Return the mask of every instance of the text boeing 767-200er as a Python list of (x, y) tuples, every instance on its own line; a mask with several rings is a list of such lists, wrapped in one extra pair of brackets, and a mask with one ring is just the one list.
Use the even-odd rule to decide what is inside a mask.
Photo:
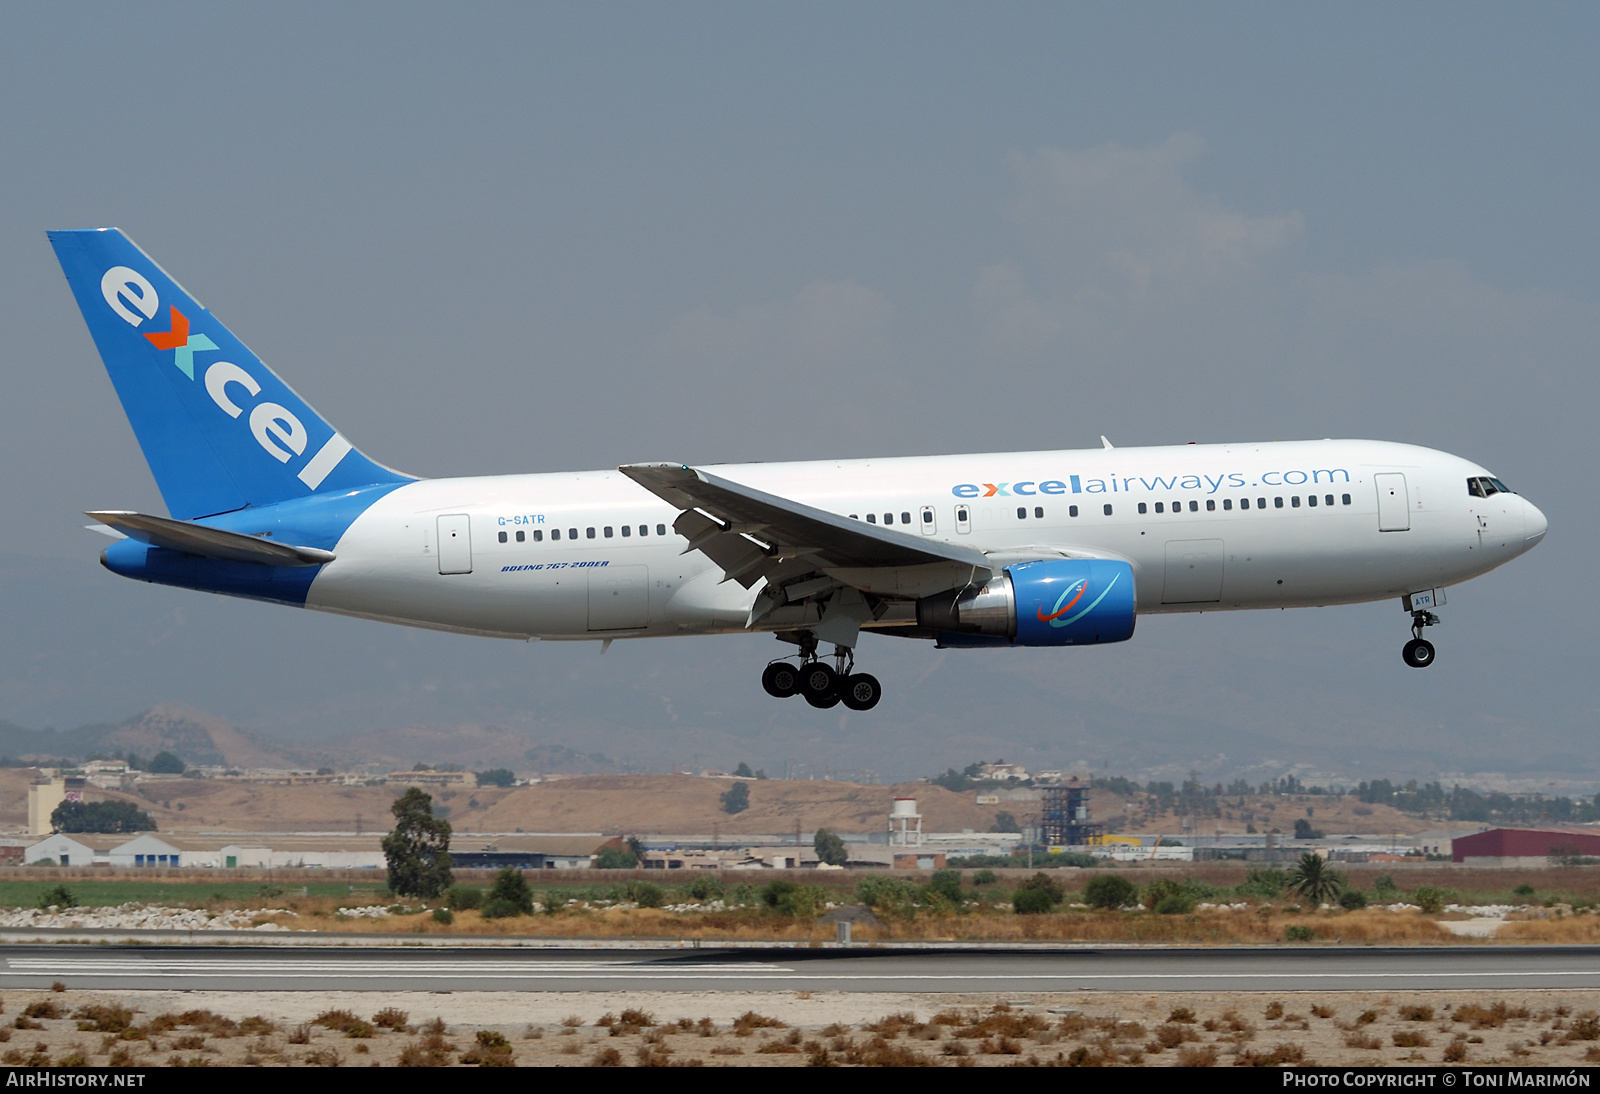
[[(853, 670), (861, 630), (932, 640), (943, 647), (1084, 645), (1128, 640), (1138, 614), (1326, 605), (1398, 598), (1412, 618), (1404, 662), (1424, 668), (1435, 652), (1422, 637), (1447, 586), (1487, 572), (1536, 545), (1548, 527), (1543, 514), (1478, 464), (1414, 445), (1354, 440), (1206, 445), (720, 466), (713, 471), (676, 464), (634, 464), (607, 471), (425, 480), (374, 463), (334, 429), (118, 229), (51, 232), (53, 246), (170, 512), (169, 518), (115, 510), (91, 513), (117, 541), (103, 551), (104, 566), (127, 577), (417, 626), (504, 638), (603, 639), (766, 630), (797, 647), (796, 659), (769, 663), (762, 682), (772, 696), (801, 695), (814, 706), (871, 709), (882, 694), (876, 678)], [(833, 645), (833, 665), (818, 657), (819, 644)]]

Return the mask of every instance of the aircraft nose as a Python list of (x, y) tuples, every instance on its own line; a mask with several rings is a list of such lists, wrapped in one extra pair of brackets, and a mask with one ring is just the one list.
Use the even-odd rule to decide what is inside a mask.
[(1544, 514), (1530, 502), (1523, 498), (1525, 509), (1524, 525), (1525, 529), (1525, 540), (1528, 547), (1535, 545), (1542, 539), (1548, 529), (1548, 521)]

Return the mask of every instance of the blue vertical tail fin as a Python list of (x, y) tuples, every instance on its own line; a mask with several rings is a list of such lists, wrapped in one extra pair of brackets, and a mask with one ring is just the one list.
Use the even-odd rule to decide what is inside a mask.
[(410, 481), (409, 477), (373, 462), (345, 439), (119, 229), (52, 231), (48, 235), (172, 517), (185, 520), (363, 486)]

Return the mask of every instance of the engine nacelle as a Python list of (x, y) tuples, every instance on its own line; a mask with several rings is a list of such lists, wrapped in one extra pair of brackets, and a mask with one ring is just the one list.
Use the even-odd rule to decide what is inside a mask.
[(1136, 599), (1132, 569), (1126, 562), (1099, 559), (1046, 560), (1009, 566), (982, 587), (972, 587), (918, 600), (917, 611), (918, 625), (939, 631), (943, 645), (1005, 645), (1044, 646), (1100, 644), (1130, 639), (1135, 627)]

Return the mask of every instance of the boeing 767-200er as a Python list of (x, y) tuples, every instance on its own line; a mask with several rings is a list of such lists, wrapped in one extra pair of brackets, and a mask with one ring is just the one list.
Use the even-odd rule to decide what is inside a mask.
[(1397, 598), (1411, 617), (1405, 664), (1427, 667), (1435, 650), (1423, 637), (1447, 586), (1483, 574), (1536, 545), (1547, 530), (1545, 515), (1480, 465), (1441, 452), (1399, 443), (1347, 440), (1056, 451), (701, 467), (655, 462), (590, 472), (421, 480), (375, 463), (343, 437), (118, 229), (51, 232), (59, 260), (170, 512), (166, 517), (117, 510), (90, 513), (113, 538), (102, 563), (125, 577), (398, 623), (487, 636), (570, 641), (766, 630), (797, 650), (767, 665), (761, 682), (773, 697), (801, 695), (813, 706), (870, 710), (882, 695), (878, 680), (853, 668), (862, 629), (955, 647), (1084, 645), (1129, 640), (1138, 614), (1314, 606)]

